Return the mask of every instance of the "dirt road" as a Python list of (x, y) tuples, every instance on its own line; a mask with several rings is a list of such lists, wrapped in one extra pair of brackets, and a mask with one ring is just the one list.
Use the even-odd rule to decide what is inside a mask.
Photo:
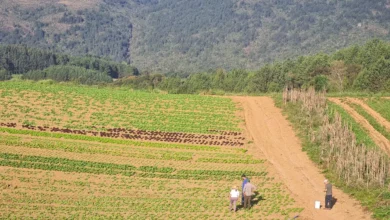
[(314, 202), (319, 199), (324, 206), (324, 201), (323, 182), (325, 178), (321, 172), (302, 150), (301, 144), (289, 123), (282, 114), (281, 110), (274, 106), (273, 100), (268, 97), (233, 97), (234, 100), (242, 104), (245, 114), (245, 119), (247, 132), (251, 135), (254, 141), (254, 147), (261, 150), (261, 152), (270, 161), (281, 180), (287, 186), (293, 197), (301, 207), (305, 208), (298, 219), (331, 219), (340, 220), (344, 219), (353, 220), (370, 219), (370, 213), (365, 213), (358, 202), (335, 187), (333, 189), (334, 198), (338, 198), (333, 210), (320, 210), (314, 209)]
[(329, 100), (335, 103), (345, 109), (365, 130), (367, 130), (371, 138), (372, 138), (376, 145), (377, 145), (385, 152), (389, 155), (390, 155), (390, 141), (379, 132), (362, 116), (351, 107), (345, 103), (342, 102), (341, 99), (337, 98), (329, 98)]

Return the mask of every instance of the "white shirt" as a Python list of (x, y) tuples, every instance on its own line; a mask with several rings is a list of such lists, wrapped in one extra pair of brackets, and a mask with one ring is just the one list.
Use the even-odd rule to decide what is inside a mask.
[(231, 189), (230, 196), (230, 197), (234, 198), (238, 198), (239, 196), (239, 191), (234, 189), (232, 191)]

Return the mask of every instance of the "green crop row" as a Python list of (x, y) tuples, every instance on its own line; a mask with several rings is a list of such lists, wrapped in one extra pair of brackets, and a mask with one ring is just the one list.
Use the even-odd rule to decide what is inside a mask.
[(240, 176), (244, 174), (247, 176), (266, 176), (267, 174), (267, 172), (263, 172), (245, 171), (231, 171), (213, 170), (181, 170), (176, 173), (180, 174), (184, 174), (199, 175), (205, 175), (224, 176)]
[(120, 174), (126, 176), (130, 176), (134, 175), (134, 172), (130, 171), (122, 171), (111, 169), (99, 169), (85, 166), (83, 167), (68, 165), (51, 164), (43, 163), (37, 163), (29, 162), (14, 160), (0, 160), (0, 166), (8, 166), (20, 168), (38, 169), (43, 170), (57, 171), (70, 172), (86, 173), (99, 174), (116, 175)]
[(390, 99), (380, 98), (371, 98), (366, 101), (366, 102), (371, 108), (377, 112), (388, 121), (390, 121)]
[(230, 159), (220, 158), (201, 158), (197, 159), (197, 162), (205, 162), (220, 163), (237, 164), (257, 164), (264, 163), (264, 160), (246, 159), (234, 159), (228, 158)]
[(377, 122), (375, 118), (371, 115), (359, 105), (352, 103), (348, 103), (355, 111), (365, 118), (371, 126), (375, 128), (375, 130), (376, 130), (388, 139), (390, 140), (390, 132), (383, 126)]
[(127, 147), (129, 149), (115, 150), (120, 147), (116, 148), (112, 146), (108, 147), (92, 146), (82, 143), (69, 143), (57, 141), (52, 141), (48, 140), (42, 141), (35, 140), (31, 141), (24, 141), (18, 140), (14, 138), (9, 139), (3, 135), (0, 134), (0, 144), (3, 144), (7, 146), (18, 146), (41, 149), (60, 150), (67, 152), (85, 153), (92, 154), (100, 154), (116, 156), (124, 156), (134, 158), (156, 159), (165, 160), (183, 161), (187, 161), (192, 159), (192, 153), (174, 152), (170, 152), (148, 151), (149, 153), (140, 150), (135, 148)]
[(206, 170), (180, 170), (174, 175), (175, 169), (168, 167), (142, 166), (138, 168), (131, 165), (116, 164), (85, 161), (73, 160), (62, 158), (34, 156), (27, 156), (18, 154), (0, 153), (0, 166), (8, 166), (22, 168), (27, 168), (47, 170), (52, 170), (70, 172), (76, 172), (113, 175), (120, 174), (127, 176), (137, 174), (135, 175), (141, 177), (156, 178), (179, 179), (208, 180), (235, 180), (239, 176), (243, 174), (262, 177), (266, 176), (267, 172), (236, 171)]
[(80, 167), (85, 167), (99, 169), (107, 169), (128, 170), (135, 170), (136, 168), (135, 166), (124, 164), (118, 164), (106, 163), (94, 162), (86, 161), (72, 160), (64, 158), (49, 157), (33, 156), (28, 156), (16, 154), (2, 153), (0, 153), (0, 158), (4, 159), (5, 160), (14, 160), (33, 163), (47, 163), (53, 165), (57, 165), (55, 164), (67, 166), (73, 167), (71, 166)]
[(242, 175), (234, 175), (236, 176), (228, 175), (211, 175), (213, 174), (207, 175), (202, 175), (186, 173), (181, 173), (179, 170), (177, 174), (172, 174), (152, 173), (136, 173), (135, 175), (136, 177), (151, 178), (173, 179), (192, 180), (204, 180), (223, 181), (234, 181)]
[[(212, 133), (208, 129), (239, 131), (239, 121), (235, 115), (236, 108), (232, 100), (227, 98), (187, 95), (171, 95), (148, 93), (134, 91), (130, 92), (117, 89), (108, 89), (86, 88), (72, 85), (64, 86), (57, 84), (41, 86), (35, 83), (23, 82), (0, 83), (1, 90), (0, 101), (5, 105), (7, 110), (18, 115), (12, 119), (22, 118), (32, 123), (50, 123), (59, 127), (68, 127), (86, 129), (91, 126), (102, 127), (119, 127), (137, 129), (179, 132)], [(0, 120), (10, 119), (4, 114), (0, 114)], [(40, 105), (29, 105), (39, 100)], [(84, 121), (89, 112), (89, 117)], [(54, 110), (53, 106), (58, 106)], [(67, 116), (66, 120), (62, 116)]]
[(388, 139), (390, 140), (390, 132), (383, 126), (379, 123), (378, 123), (376, 119), (366, 111), (359, 105), (352, 103), (348, 103), (348, 105), (349, 105), (362, 116), (372, 125), (375, 129)]
[(154, 166), (142, 166), (137, 169), (144, 172), (157, 173), (155, 172), (160, 173), (171, 173), (175, 171), (175, 169), (174, 168), (166, 167), (161, 168)]
[[(29, 135), (39, 137), (46, 137), (61, 138), (73, 140), (78, 140), (91, 141), (103, 143), (120, 144), (132, 146), (145, 147), (156, 148), (179, 149), (183, 149), (205, 151), (221, 151), (221, 147), (210, 146), (192, 145), (181, 144), (165, 143), (146, 142), (136, 141), (121, 139), (116, 139), (100, 137), (71, 134), (57, 133), (43, 132), (31, 130), (21, 130), (10, 128), (0, 127), (0, 132), (5, 132), (11, 134), (18, 134)], [(239, 148), (233, 150), (239, 152), (245, 152), (245, 149)]]

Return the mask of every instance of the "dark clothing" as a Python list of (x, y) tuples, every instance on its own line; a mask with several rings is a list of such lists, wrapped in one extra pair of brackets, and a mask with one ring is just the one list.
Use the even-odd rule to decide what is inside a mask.
[(327, 183), (325, 187), (326, 189), (326, 195), (332, 195), (332, 185), (333, 184)]
[(325, 208), (327, 208), (331, 209), (332, 207), (332, 195), (326, 195), (325, 198)]
[(251, 208), (251, 196), (245, 196), (244, 194), (244, 208)]

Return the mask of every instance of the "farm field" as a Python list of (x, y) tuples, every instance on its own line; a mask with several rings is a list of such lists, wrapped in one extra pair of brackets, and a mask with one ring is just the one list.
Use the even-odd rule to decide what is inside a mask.
[(385, 107), (389, 105), (388, 98), (384, 97), (357, 98), (355, 97), (333, 97), (328, 99), (329, 111), (341, 114), (343, 122), (352, 129), (355, 135), (358, 146), (364, 147), (368, 150), (373, 150), (381, 154), (382, 162), (378, 163), (378, 161), (374, 159), (368, 159), (369, 154), (364, 154), (366, 158), (362, 158), (372, 164), (376, 163), (382, 167), (382, 169), (387, 176), (383, 177), (384, 183), (381, 187), (374, 186), (366, 189), (351, 190), (364, 203), (372, 209), (374, 213), (373, 216), (379, 219), (389, 219), (390, 215), (390, 191), (388, 174), (390, 170), (389, 164), (390, 150), (390, 122), (388, 117), (389, 109)]
[[(378, 146), (385, 152), (390, 156), (390, 123), (389, 116), (390, 108), (386, 108), (386, 106), (390, 106), (390, 100), (383, 98), (355, 98), (347, 97), (345, 98), (330, 98), (329, 100), (341, 107), (351, 115), (353, 119), (357, 121), (364, 130), (366, 130), (369, 135), (375, 143), (377, 147)], [(365, 145), (369, 146), (373, 144)]]
[[(33, 219), (51, 218), (82, 219), (99, 218), (140, 219), (221, 219), (242, 218), (265, 219), (289, 219), (303, 212), (307, 207), (297, 202), (290, 190), (274, 171), (266, 156), (254, 150), (255, 145), (247, 134), (243, 125), (244, 118), (238, 114), (240, 108), (232, 99), (216, 97), (156, 94), (128, 91), (111, 88), (83, 87), (68, 85), (12, 81), (0, 84), (0, 159), (0, 218)], [(228, 193), (233, 185), (239, 186), (244, 172), (259, 189), (253, 199), (254, 207), (250, 210), (239, 209), (235, 214), (228, 210)]]

